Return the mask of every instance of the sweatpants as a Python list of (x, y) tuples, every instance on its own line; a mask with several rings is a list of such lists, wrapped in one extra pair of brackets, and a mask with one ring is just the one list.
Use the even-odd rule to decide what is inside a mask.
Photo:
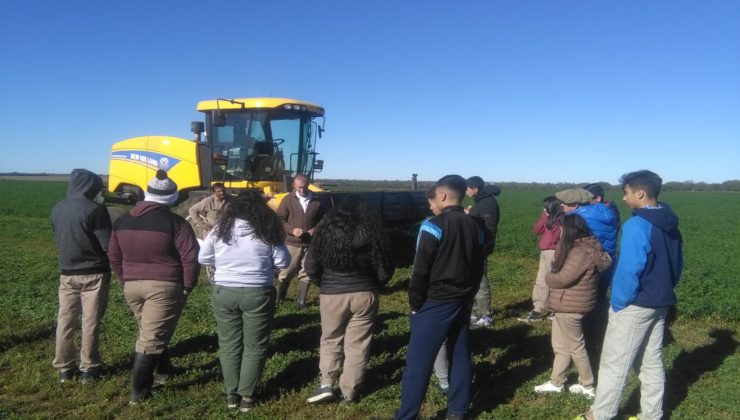
[(443, 342), (447, 339), (449, 367), (448, 415), (464, 415), (470, 404), (472, 376), (472, 367), (469, 343), (469, 326), (472, 302), (441, 303), (426, 301), (416, 313), (410, 316), (411, 331), (401, 386), (401, 403), (395, 419), (415, 419), (418, 415), (425, 397), (435, 359)]

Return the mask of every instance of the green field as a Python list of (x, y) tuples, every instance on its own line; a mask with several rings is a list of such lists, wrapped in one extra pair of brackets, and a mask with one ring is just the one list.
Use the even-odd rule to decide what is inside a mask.
[[(203, 282), (192, 294), (172, 342), (173, 361), (181, 371), (147, 403), (137, 407), (128, 407), (129, 378), (136, 328), (117, 283), (112, 287), (110, 303), (103, 324), (101, 342), (107, 377), (94, 385), (58, 384), (56, 371), (51, 367), (57, 300), (58, 268), (48, 215), (51, 207), (65, 195), (65, 182), (0, 181), (0, 298), (0, 418), (227, 418), (238, 416), (226, 410), (218, 364), (215, 322), (211, 313), (208, 284)], [(740, 418), (737, 394), (740, 360), (737, 339), (740, 295), (738, 288), (740, 237), (740, 193), (704, 192), (671, 192), (660, 197), (671, 204), (680, 217), (685, 246), (686, 267), (678, 292), (679, 302), (664, 352), (667, 372), (665, 411), (669, 418)], [(497, 248), (490, 260), (489, 275), (493, 285), (495, 327), (471, 333), (475, 367), (473, 412), (477, 418), (571, 419), (590, 405), (583, 397), (567, 395), (535, 395), (533, 386), (547, 380), (552, 359), (548, 322), (532, 325), (518, 322), (515, 318), (530, 308), (529, 298), (537, 267), (537, 247), (531, 228), (541, 209), (542, 198), (554, 191), (506, 191), (500, 197), (502, 215)], [(381, 310), (369, 368), (365, 393), (360, 401), (345, 407), (334, 404), (311, 406), (304, 402), (318, 382), (318, 345), (320, 330), (317, 305), (300, 312), (288, 304), (278, 309), (271, 344), (271, 354), (263, 377), (264, 389), (259, 407), (243, 417), (273, 419), (390, 418), (399, 402), (400, 381), (408, 335), (406, 289), (409, 271), (401, 268), (381, 298)], [(431, 386), (422, 413), (425, 418), (434, 418), (445, 406), (445, 398)], [(632, 378), (623, 399), (622, 416), (635, 415), (639, 409), (636, 379)], [(623, 221), (630, 212), (621, 206)], [(607, 193), (609, 199), (620, 199), (614, 192)], [(315, 287), (309, 296), (317, 298)]]

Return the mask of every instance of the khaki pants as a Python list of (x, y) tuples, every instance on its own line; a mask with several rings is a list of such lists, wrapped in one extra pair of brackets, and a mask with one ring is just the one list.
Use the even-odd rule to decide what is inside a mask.
[(322, 385), (332, 384), (341, 366), (342, 371), (339, 381), (339, 386), (345, 399), (353, 400), (364, 378), (376, 318), (379, 306), (379, 301), (377, 292), (368, 291), (334, 295), (320, 294), (320, 309), (322, 334), (320, 341), (320, 368), (322, 380)]
[(304, 264), (308, 249), (308, 246), (297, 246), (286, 244), (288, 250), (291, 257), (291, 261), (289, 267), (279, 272), (278, 279), (280, 283), (287, 282), (288, 285), (291, 279), (291, 278), (297, 275), (297, 279), (301, 282), (309, 282), (309, 278), (304, 269)]
[(538, 272), (532, 294), (533, 307), (535, 311), (541, 314), (545, 314), (547, 311), (546, 305), (549, 294), (549, 288), (546, 284), (545, 280), (546, 274), (550, 272), (553, 259), (554, 259), (554, 250), (542, 250), (540, 253)]
[(594, 387), (594, 379), (588, 355), (585, 348), (585, 342), (583, 334), (582, 325), (583, 314), (565, 313), (555, 313), (552, 328), (552, 346), (555, 354), (553, 364), (553, 368), (550, 381), (553, 385), (560, 386), (566, 383), (566, 373), (572, 359), (577, 369), (579, 376), (579, 383), (585, 387)]
[(59, 302), (59, 308), (56, 333), (54, 368), (64, 371), (76, 368), (76, 360), (77, 352), (74, 341), (74, 337), (77, 321), (81, 317), (80, 369), (86, 371), (99, 368), (102, 364), (98, 348), (99, 340), (100, 322), (106, 310), (111, 278), (110, 273), (84, 275), (61, 275), (58, 292)]
[(185, 303), (182, 284), (173, 282), (153, 280), (124, 281), (124, 296), (137, 321), (139, 332), (136, 343), (136, 352), (146, 354), (161, 354), (165, 349), (173, 334)]

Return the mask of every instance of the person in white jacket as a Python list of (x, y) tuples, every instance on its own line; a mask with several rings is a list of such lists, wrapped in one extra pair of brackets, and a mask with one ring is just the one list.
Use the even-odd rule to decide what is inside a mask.
[(207, 234), (199, 253), (199, 263), (215, 267), (212, 301), (219, 339), (219, 356), (227, 397), (227, 408), (246, 412), (255, 406), (254, 391), (265, 364), (270, 330), (275, 311), (276, 291), (273, 286), (276, 270), (286, 268), (290, 263), (290, 255), (285, 245), (282, 223), (275, 213), (267, 206), (263, 197), (259, 192), (247, 190), (241, 193), (232, 201), (220, 222)]

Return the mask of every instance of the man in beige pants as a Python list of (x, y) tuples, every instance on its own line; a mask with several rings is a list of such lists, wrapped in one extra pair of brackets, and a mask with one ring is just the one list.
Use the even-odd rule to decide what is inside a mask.
[(102, 363), (98, 347), (100, 322), (106, 309), (111, 275), (108, 258), (106, 254), (111, 231), (111, 223), (109, 215), (101, 200), (102, 178), (85, 169), (74, 169), (71, 174), (67, 196), (52, 209), (51, 218), (54, 234), (58, 249), (61, 272), (59, 290), (59, 309), (57, 323), (54, 367), (59, 370), (60, 383), (72, 380), (77, 371), (77, 351), (74, 341), (76, 320), (81, 317), (80, 377), (83, 383), (100, 377)]

